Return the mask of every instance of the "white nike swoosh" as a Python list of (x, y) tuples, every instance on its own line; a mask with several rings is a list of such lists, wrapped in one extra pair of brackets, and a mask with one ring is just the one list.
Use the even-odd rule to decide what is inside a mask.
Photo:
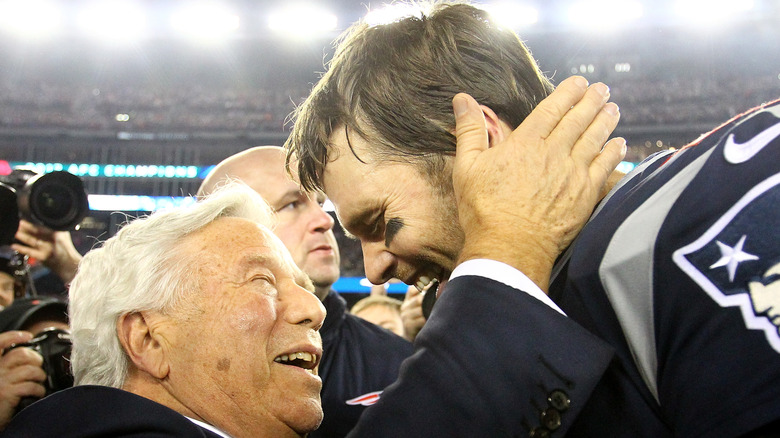
[(734, 141), (734, 133), (730, 134), (726, 140), (724, 148), (724, 156), (727, 161), (733, 164), (739, 164), (749, 160), (764, 148), (768, 144), (777, 137), (780, 136), (780, 122), (765, 130), (760, 133), (746, 142), (741, 144)]

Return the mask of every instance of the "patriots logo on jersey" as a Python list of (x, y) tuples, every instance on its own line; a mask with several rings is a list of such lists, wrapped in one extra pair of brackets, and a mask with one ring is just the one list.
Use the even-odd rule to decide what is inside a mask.
[(371, 392), (352, 399), (346, 401), (346, 405), (355, 405), (370, 406), (374, 404), (379, 400), (380, 396), (383, 391), (374, 391), (376, 392)]
[(771, 347), (780, 353), (780, 208), (780, 172), (764, 181), (752, 189), (708, 230), (694, 242), (676, 251), (673, 256), (675, 263), (722, 307), (739, 307), (747, 328), (764, 331)]

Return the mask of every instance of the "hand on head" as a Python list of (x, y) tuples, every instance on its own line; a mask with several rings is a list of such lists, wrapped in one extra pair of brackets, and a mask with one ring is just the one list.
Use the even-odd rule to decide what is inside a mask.
[(463, 93), (454, 96), (453, 106), (456, 117), (457, 152), (454, 167), (453, 180), (461, 226), (465, 234), (465, 242), (459, 261), (477, 258), (488, 258), (501, 261), (520, 269), (543, 290), (547, 289), (550, 272), (555, 259), (571, 242), (585, 223), (601, 197), (607, 179), (625, 155), (625, 140), (618, 138), (606, 141), (619, 120), (618, 107), (609, 102), (609, 89), (600, 83), (589, 86), (583, 77), (573, 77), (566, 80), (528, 116), (524, 122), (501, 142), (488, 137), (483, 110), (473, 98)]

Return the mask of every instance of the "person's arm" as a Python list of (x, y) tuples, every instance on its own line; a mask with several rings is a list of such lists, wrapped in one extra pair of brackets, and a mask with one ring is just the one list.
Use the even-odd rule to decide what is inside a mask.
[(434, 307), (431, 316), (415, 340), (415, 353), (402, 364), (398, 380), (382, 393), (378, 402), (365, 410), (349, 437), (500, 437), (528, 436), (533, 429), (543, 427), (542, 412), (547, 420), (561, 423), (551, 426), (562, 436), (577, 417), (613, 356), (612, 349), (573, 321), (526, 293), (486, 278), (477, 276), (462, 276), (450, 281)]
[[(526, 436), (541, 426), (564, 435), (612, 359), (612, 348), (554, 309), (524, 291), (481, 276), (467, 275), (449, 280), (428, 321), (416, 339), (415, 354), (403, 363), (399, 380), (385, 390), (377, 404), (367, 409), (350, 436)], [(616, 105), (606, 105), (608, 95), (600, 85), (588, 88), (582, 77), (565, 80), (503, 143), (489, 147), (482, 110), (471, 97), (460, 94), (452, 101), (456, 113), (458, 146), (453, 178), (461, 225), (467, 238), (459, 261), (485, 258), (501, 262), (522, 272), (545, 292), (555, 258), (575, 237), (596, 205), (604, 183), (625, 154), (625, 142), (620, 139), (606, 143), (619, 118)]]
[(47, 228), (35, 225), (22, 219), (15, 237), (19, 242), (11, 245), (12, 249), (24, 254), (41, 262), (56, 274), (64, 283), (69, 284), (75, 275), (82, 256), (75, 247), (68, 231), (53, 231)]

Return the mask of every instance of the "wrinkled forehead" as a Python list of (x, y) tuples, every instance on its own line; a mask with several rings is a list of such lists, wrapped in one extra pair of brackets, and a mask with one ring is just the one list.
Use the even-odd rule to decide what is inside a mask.
[(200, 264), (202, 269), (223, 274), (235, 275), (251, 264), (263, 264), (270, 269), (288, 274), (295, 278), (297, 282), (303, 286), (308, 282), (308, 278), (295, 264), (289, 252), (278, 237), (266, 226), (244, 218), (228, 217), (223, 217), (217, 219), (202, 229), (190, 235), (181, 244), (185, 246), (180, 249), (193, 257), (195, 263)]

